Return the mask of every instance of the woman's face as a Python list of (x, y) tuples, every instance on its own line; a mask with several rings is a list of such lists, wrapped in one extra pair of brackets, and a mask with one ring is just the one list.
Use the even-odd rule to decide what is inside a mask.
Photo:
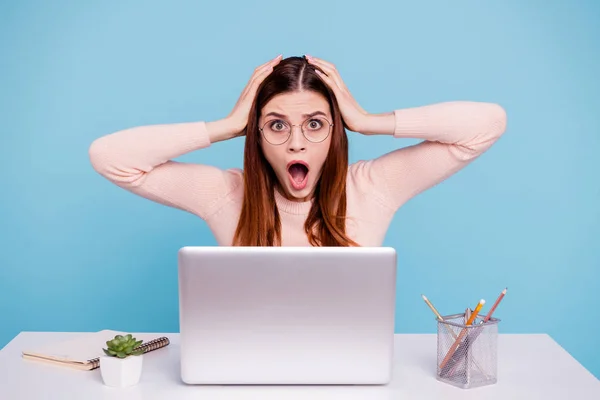
[(283, 195), (293, 200), (304, 201), (312, 197), (316, 183), (319, 179), (330, 147), (332, 129), (331, 125), (333, 120), (327, 100), (318, 93), (310, 91), (298, 91), (278, 95), (274, 97), (263, 107), (258, 124), (261, 136), (261, 147), (266, 158), (272, 167), (284, 191)]

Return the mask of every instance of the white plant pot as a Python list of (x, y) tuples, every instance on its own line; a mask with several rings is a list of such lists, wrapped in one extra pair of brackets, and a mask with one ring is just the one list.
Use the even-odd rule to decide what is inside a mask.
[(121, 359), (121, 358), (102, 355), (100, 359), (100, 365), (101, 375), (105, 385), (113, 387), (127, 387), (135, 385), (139, 382), (142, 373), (143, 359), (143, 355), (134, 355)]

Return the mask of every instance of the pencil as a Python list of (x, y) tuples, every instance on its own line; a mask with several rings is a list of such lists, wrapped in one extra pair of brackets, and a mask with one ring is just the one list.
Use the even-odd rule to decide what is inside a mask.
[(426, 296), (422, 294), (422, 297), (425, 302), (433, 312), (436, 316), (438, 320), (443, 321), (443, 317), (440, 314), (431, 303)]
[(507, 288), (505, 288), (501, 293), (486, 316), (483, 321), (483, 323), (484, 323), (488, 322), (496, 308), (500, 302), (503, 298), (507, 291)]
[[(444, 321), (443, 317), (440, 314), (426, 296), (422, 294), (422, 297), (425, 302), (433, 312), (436, 316), (439, 321)], [(444, 324), (445, 329), (451, 334), (454, 339), (456, 339), (457, 335), (447, 326), (449, 325)]]
[[(445, 357), (440, 365), (440, 368), (444, 368), (447, 363), (451, 358), (463, 339), (468, 330), (467, 328), (463, 328), (460, 333), (458, 337), (450, 348)], [(464, 325), (470, 326), (473, 322), (478, 314), (485, 303), (485, 299), (481, 299), (476, 307), (471, 314), (466, 324)]]
[(473, 322), (478, 314), (485, 303), (485, 300), (483, 299), (482, 298), (476, 307), (471, 314), (471, 315), (466, 324), (468, 326), (472, 325)]

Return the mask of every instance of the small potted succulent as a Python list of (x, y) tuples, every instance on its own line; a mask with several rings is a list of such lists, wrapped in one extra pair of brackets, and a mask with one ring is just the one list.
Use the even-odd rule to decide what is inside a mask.
[(125, 387), (132, 386), (138, 383), (142, 373), (143, 355), (144, 351), (138, 348), (143, 340), (137, 340), (130, 334), (125, 335), (117, 335), (112, 339), (106, 342), (107, 348), (102, 348), (105, 354), (101, 356), (100, 365), (101, 375), (105, 385), (115, 387)]

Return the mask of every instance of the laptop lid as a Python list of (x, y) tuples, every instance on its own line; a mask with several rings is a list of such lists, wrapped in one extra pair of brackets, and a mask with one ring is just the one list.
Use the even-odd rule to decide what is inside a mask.
[(192, 384), (383, 384), (389, 382), (392, 373), (396, 275), (396, 251), (388, 247), (183, 247), (178, 253), (180, 317), (181, 373), (182, 381)]

